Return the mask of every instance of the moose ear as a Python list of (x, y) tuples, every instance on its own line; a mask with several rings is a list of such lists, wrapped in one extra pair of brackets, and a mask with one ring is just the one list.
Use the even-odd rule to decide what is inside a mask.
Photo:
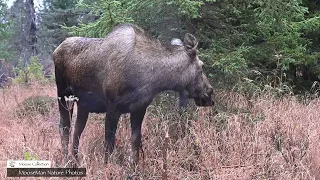
[(191, 34), (187, 33), (184, 38), (184, 46), (187, 51), (194, 50), (197, 48), (198, 42), (196, 38)]

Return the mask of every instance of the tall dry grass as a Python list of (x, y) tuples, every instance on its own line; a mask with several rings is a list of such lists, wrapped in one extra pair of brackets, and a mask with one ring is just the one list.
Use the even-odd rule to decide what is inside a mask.
[[(209, 108), (197, 108), (193, 106), (181, 118), (177, 113), (174, 99), (164, 96), (157, 98), (149, 108), (144, 120), (142, 132), (144, 155), (136, 171), (136, 179), (162, 179), (163, 173), (163, 153), (165, 147), (167, 151), (166, 165), (167, 169), (166, 174), (169, 179), (320, 179), (320, 100), (316, 99), (301, 103), (293, 97), (277, 99), (267, 95), (258, 97), (249, 107), (246, 99), (239, 94), (228, 92), (217, 92), (217, 109)], [(23, 100), (35, 95), (48, 95), (52, 97), (56, 96), (55, 85), (47, 85), (35, 84), (29, 87), (15, 85), (5, 90), (0, 90), (0, 116), (1, 120), (0, 133), (0, 179), (6, 179), (6, 161), (10, 159), (25, 159), (26, 152), (42, 160), (51, 160), (54, 167), (63, 167), (62, 151), (58, 131), (59, 117), (56, 104), (47, 115), (36, 114), (21, 117), (17, 116), (16, 111)], [(129, 116), (122, 116), (119, 124), (115, 151), (112, 156), (111, 164), (103, 165), (103, 148), (104, 134), (103, 115), (90, 114), (90, 119), (82, 136), (80, 143), (81, 166), (87, 168), (87, 179), (125, 179), (135, 173), (130, 164), (130, 131)], [(164, 138), (168, 131), (169, 137), (168, 146), (164, 147)]]

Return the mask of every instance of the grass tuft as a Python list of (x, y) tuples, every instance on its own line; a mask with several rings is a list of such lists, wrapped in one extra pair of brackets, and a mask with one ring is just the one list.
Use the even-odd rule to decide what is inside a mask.
[[(160, 179), (164, 177), (168, 179), (307, 179), (320, 179), (320, 99), (310, 99), (303, 101), (294, 97), (275, 98), (267, 94), (262, 94), (249, 101), (239, 93), (220, 91), (216, 91), (217, 106), (213, 108), (197, 108), (190, 101), (190, 106), (187, 112), (181, 116), (177, 113), (177, 98), (171, 94), (158, 96), (148, 109), (142, 126), (144, 159), (140, 161), (139, 168), (134, 171), (131, 166), (131, 132), (128, 115), (122, 116), (117, 130), (116, 148), (111, 158), (111, 164), (103, 165), (104, 115), (90, 114), (89, 120), (80, 141), (79, 153), (81, 166), (87, 168), (87, 179), (125, 179), (132, 176), (138, 179)], [(0, 138), (0, 166), (5, 167), (6, 160), (13, 159), (28, 159), (51, 160), (55, 168), (64, 166), (58, 126), (59, 122), (59, 116), (57, 104), (46, 109), (45, 113), (36, 109), (47, 105), (46, 101), (39, 100), (26, 114), (33, 113), (33, 116), (14, 116), (15, 112), (23, 103), (36, 96), (50, 99), (56, 99), (56, 90), (54, 85), (44, 85), (34, 84), (28, 87), (22, 86), (15, 86), (0, 90), (0, 115), (1, 119)], [(6, 179), (6, 168), (0, 168), (0, 179)]]

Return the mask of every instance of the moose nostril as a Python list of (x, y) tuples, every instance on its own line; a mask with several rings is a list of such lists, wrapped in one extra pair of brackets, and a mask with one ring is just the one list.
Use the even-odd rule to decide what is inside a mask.
[(210, 88), (207, 92), (207, 94), (211, 95), (212, 93), (213, 95), (213, 88)]

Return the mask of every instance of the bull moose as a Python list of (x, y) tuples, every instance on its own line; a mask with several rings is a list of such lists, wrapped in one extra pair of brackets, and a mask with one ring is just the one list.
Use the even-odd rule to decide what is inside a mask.
[(208, 80), (202, 71), (203, 62), (197, 57), (197, 48), (198, 40), (192, 35), (187, 32), (181, 45), (171, 44), (165, 44), (147, 34), (144, 30), (137, 26), (132, 24), (122, 24), (117, 26), (104, 38), (71, 37), (66, 39), (57, 47), (53, 53), (53, 59), (55, 67), (55, 74), (57, 89), (57, 95), (61, 98), (59, 103), (60, 121), (59, 127), (65, 158), (69, 159), (68, 147), (69, 141), (70, 120), (69, 111), (65, 108), (66, 102), (63, 97), (71, 95), (78, 97), (77, 106), (78, 110), (73, 137), (73, 157), (78, 161), (78, 149), (80, 137), (85, 127), (89, 113), (106, 113), (105, 124), (105, 157), (104, 162), (107, 163), (110, 155), (114, 150), (117, 125), (121, 114), (130, 113), (131, 133), (131, 142), (134, 162), (138, 162), (139, 158), (139, 151), (142, 146), (141, 141), (141, 128), (146, 109), (158, 93), (168, 90), (179, 92), (180, 96), (180, 105), (186, 106), (187, 99), (194, 99), (197, 106), (213, 106), (214, 103), (212, 99), (213, 89)]

